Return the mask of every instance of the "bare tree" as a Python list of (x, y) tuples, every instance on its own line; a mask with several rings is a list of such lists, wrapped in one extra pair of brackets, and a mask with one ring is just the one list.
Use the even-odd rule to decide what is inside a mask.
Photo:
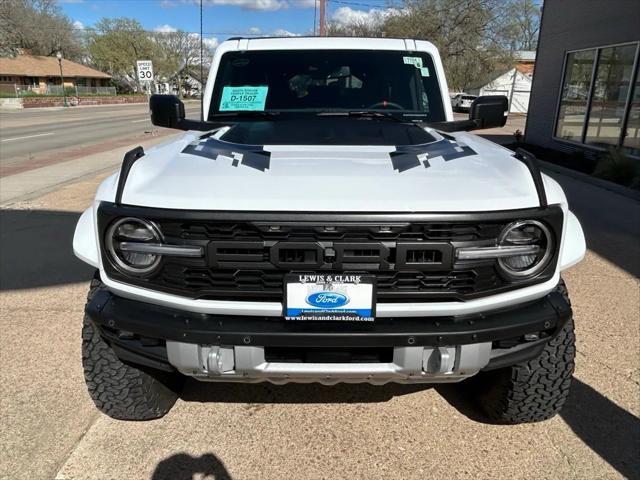
[(27, 50), (32, 54), (50, 56), (61, 50), (65, 57), (74, 60), (82, 60), (85, 52), (80, 32), (75, 28), (69, 18), (62, 14), (54, 0), (1, 0), (0, 5), (0, 56), (14, 56), (20, 48)]
[(394, 8), (377, 11), (367, 16), (357, 16), (350, 21), (334, 17), (328, 28), (329, 34), (335, 36), (404, 37), (428, 40), (436, 45), (439, 49), (451, 88), (462, 91), (485, 84), (496, 70), (507, 70), (515, 63), (514, 52), (520, 49), (535, 49), (539, 27), (540, 8), (534, 0), (404, 0), (403, 4), (394, 4)]
[(507, 10), (508, 13), (502, 30), (502, 34), (506, 43), (514, 50), (536, 50), (541, 18), (541, 6), (533, 0), (511, 0), (508, 5)]

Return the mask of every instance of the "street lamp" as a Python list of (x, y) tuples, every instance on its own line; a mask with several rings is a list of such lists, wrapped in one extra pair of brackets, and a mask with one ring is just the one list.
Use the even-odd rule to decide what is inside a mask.
[(62, 59), (63, 57), (61, 52), (59, 50), (56, 55), (56, 57), (59, 63), (60, 71), (61, 83), (63, 95), (63, 106), (67, 108), (66, 91), (65, 93), (64, 80), (63, 74)]

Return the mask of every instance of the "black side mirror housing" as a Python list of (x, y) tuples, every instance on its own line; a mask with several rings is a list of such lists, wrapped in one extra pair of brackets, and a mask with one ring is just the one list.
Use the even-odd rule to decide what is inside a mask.
[(177, 129), (181, 129), (180, 124), (185, 120), (185, 110), (183, 102), (176, 95), (163, 95), (155, 94), (150, 96), (149, 105), (152, 124), (156, 126)]
[(498, 95), (493, 95), (489, 96), (481, 96), (475, 99), (471, 105), (468, 119), (476, 124), (475, 129), (482, 129), (502, 127), (506, 124), (508, 113), (508, 100), (506, 96)]

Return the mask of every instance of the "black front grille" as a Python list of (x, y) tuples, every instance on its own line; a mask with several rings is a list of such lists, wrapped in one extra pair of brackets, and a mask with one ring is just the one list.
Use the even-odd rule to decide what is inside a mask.
[(467, 265), (454, 263), (452, 245), (494, 241), (505, 222), (465, 223), (431, 223), (321, 224), (262, 222), (221, 222), (160, 220), (159, 225), (167, 242), (204, 245), (207, 257), (202, 260), (166, 258), (159, 274), (148, 280), (156, 288), (200, 299), (225, 300), (283, 301), (285, 275), (293, 272), (322, 273), (356, 272), (376, 275), (378, 302), (438, 301), (463, 300), (500, 287), (504, 284), (492, 262)]
[[(164, 265), (161, 277), (157, 277), (153, 282), (178, 291), (187, 292), (199, 298), (217, 300), (228, 299), (243, 300), (281, 301), (283, 297), (284, 275), (289, 272), (261, 270), (215, 270), (205, 267), (187, 267), (174, 263)], [(501, 280), (496, 274), (493, 266), (480, 267), (443, 272), (399, 271), (380, 271), (375, 273), (377, 284), (377, 296), (379, 302), (396, 302), (426, 300), (431, 301), (461, 299), (468, 295), (496, 288), (501, 285)]]
[(163, 221), (162, 225), (163, 233), (167, 236), (177, 237), (185, 240), (248, 241), (256, 240), (287, 241), (313, 241), (318, 240), (333, 241), (475, 241), (493, 239), (497, 237), (505, 222), (465, 223), (392, 223), (385, 225), (381, 223), (369, 226), (359, 225), (319, 225), (315, 226), (258, 222), (228, 223), (197, 221), (180, 222)]
[[(550, 225), (558, 245), (562, 226), (562, 211), (559, 207), (535, 208), (525, 210), (478, 213), (427, 214), (253, 212), (181, 211), (117, 205), (104, 202), (100, 205), (98, 218), (105, 269), (114, 280), (176, 295), (199, 299), (261, 301), (282, 302), (284, 275), (291, 273), (336, 273), (347, 272), (373, 275), (376, 279), (378, 302), (431, 302), (473, 299), (547, 280), (554, 274), (557, 251), (548, 268), (536, 278), (515, 282), (502, 276), (494, 260), (456, 261), (454, 253), (456, 247), (494, 245), (503, 228), (513, 221), (524, 218), (538, 219)], [(201, 246), (205, 255), (200, 258), (163, 257), (158, 270), (143, 278), (128, 276), (118, 271), (104, 252), (104, 235), (113, 221), (123, 217), (141, 217), (153, 222), (159, 227), (167, 244)]]

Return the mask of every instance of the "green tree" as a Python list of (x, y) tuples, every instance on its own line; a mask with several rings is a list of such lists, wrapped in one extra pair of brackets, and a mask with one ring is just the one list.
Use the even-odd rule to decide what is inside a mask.
[[(162, 79), (176, 84), (179, 95), (182, 93), (181, 76), (195, 66), (200, 64), (200, 40), (199, 35), (182, 31), (163, 33), (159, 32), (154, 35), (155, 50), (153, 59), (157, 74)], [(204, 53), (206, 55), (211, 53), (209, 49), (205, 46)]]
[(156, 45), (138, 21), (127, 18), (102, 18), (87, 35), (87, 46), (91, 60), (95, 67), (112, 75), (114, 81), (121, 88), (140, 91), (141, 87), (136, 74), (136, 60), (152, 60), (156, 49)]
[(85, 52), (81, 32), (75, 29), (70, 19), (61, 13), (59, 8), (54, 0), (0, 0), (0, 56), (14, 56), (19, 49), (24, 49), (34, 55), (52, 56), (61, 51), (65, 58), (82, 62)]

